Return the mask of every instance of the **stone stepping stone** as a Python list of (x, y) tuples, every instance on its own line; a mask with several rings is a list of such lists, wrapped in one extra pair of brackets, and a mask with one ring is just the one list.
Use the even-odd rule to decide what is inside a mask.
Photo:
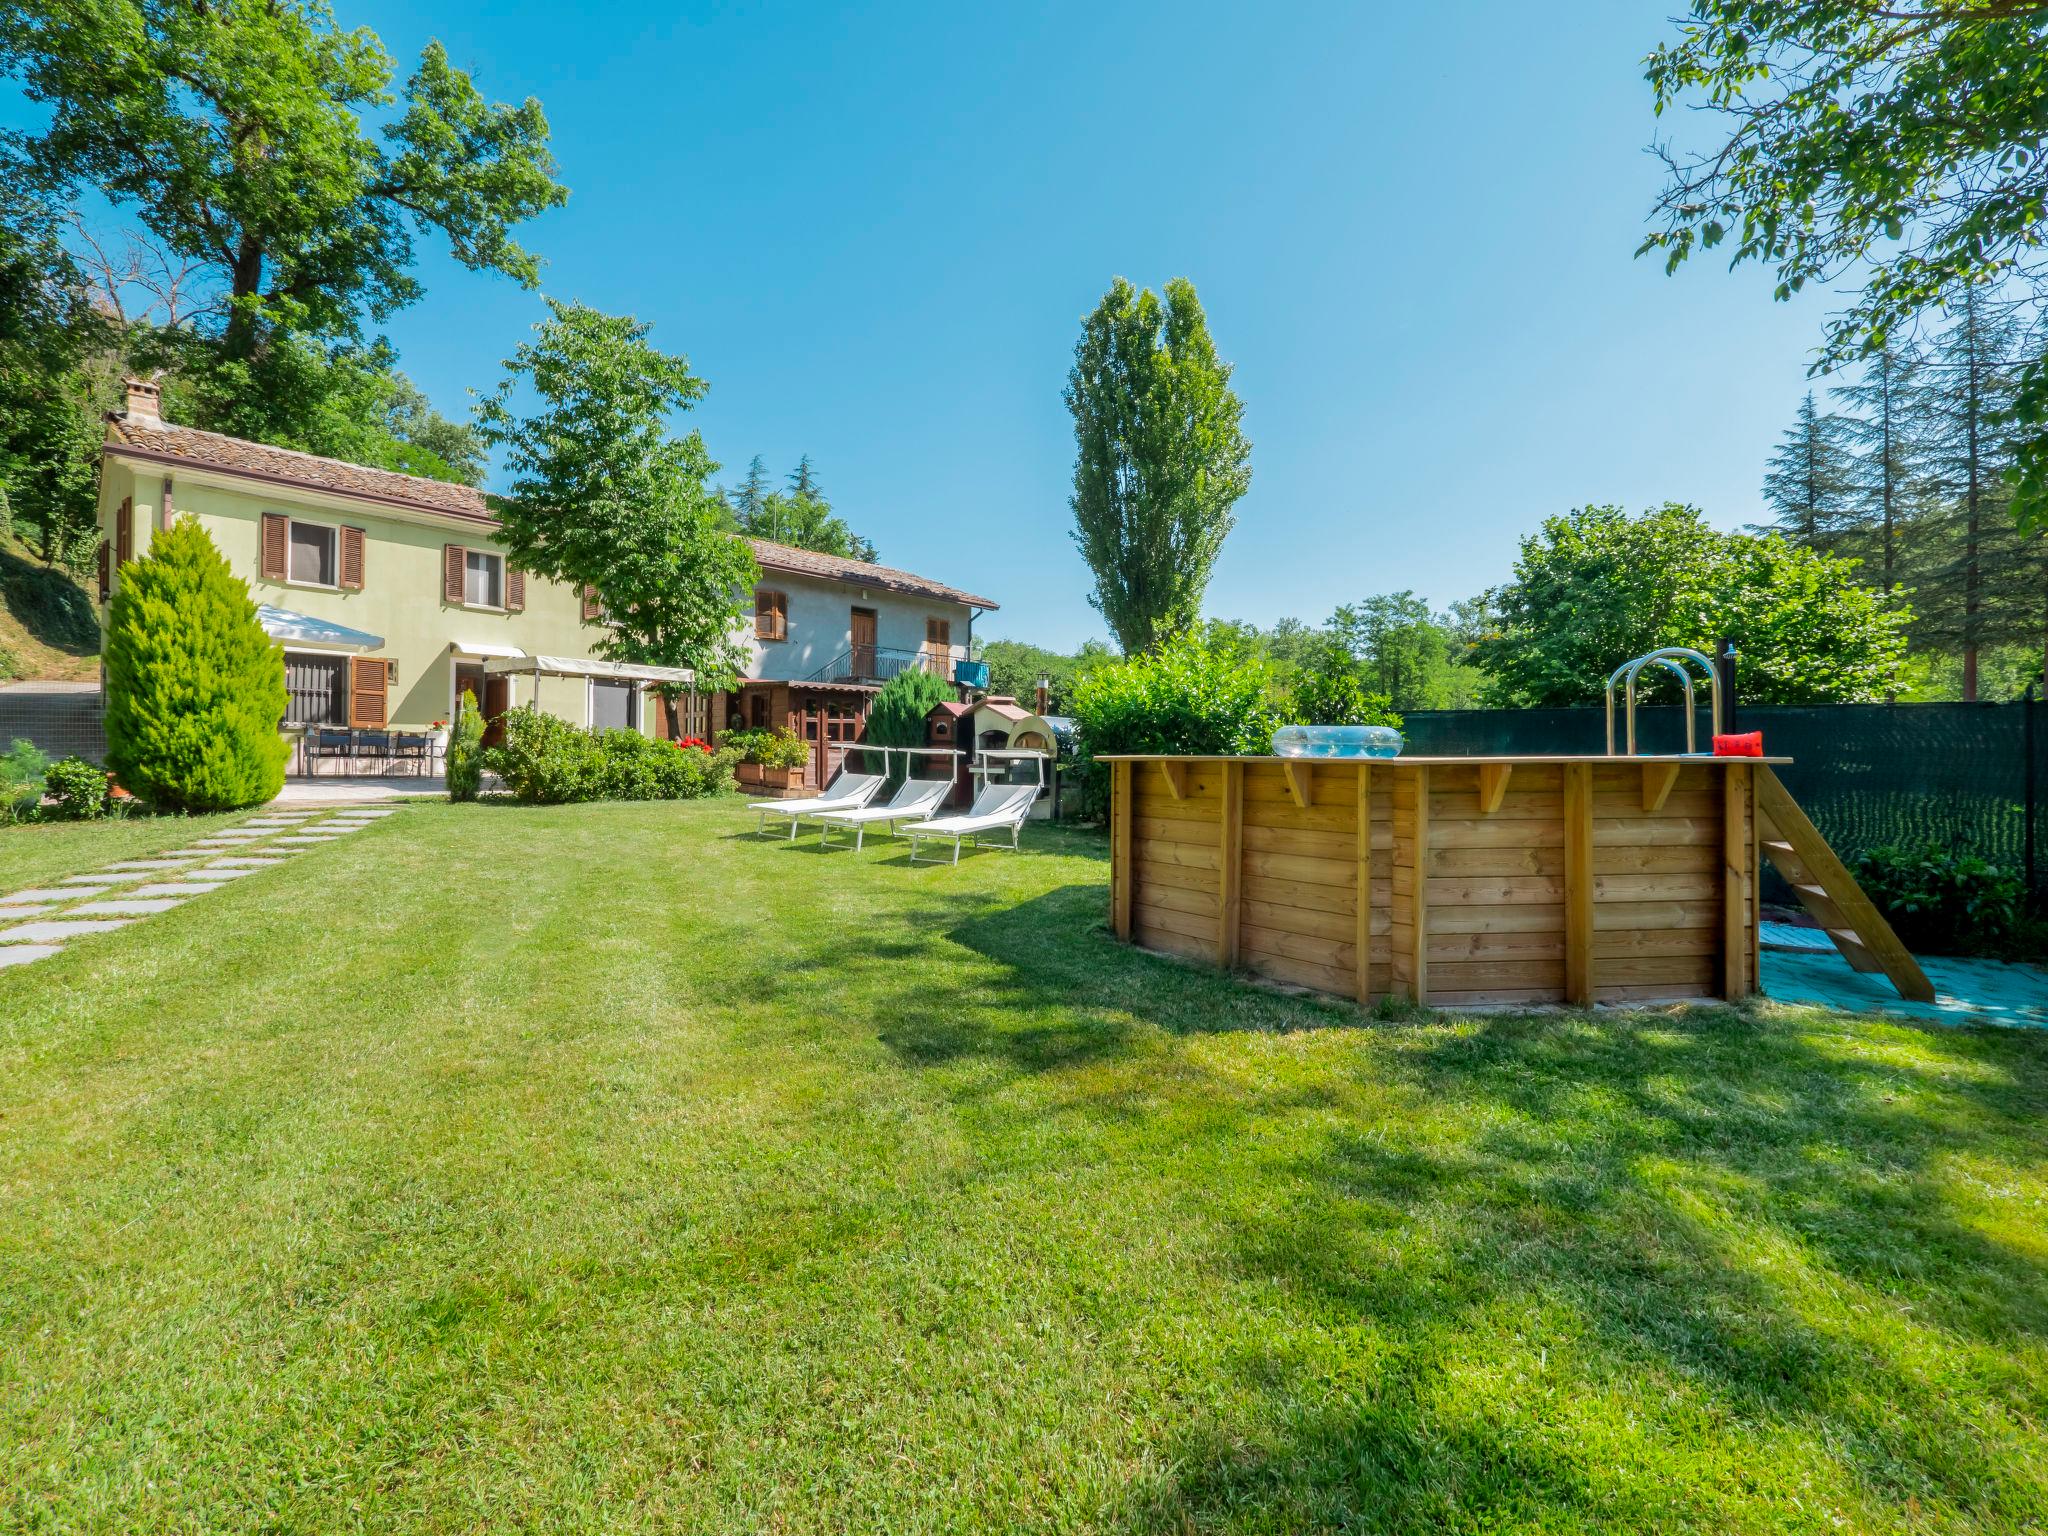
[(98, 918), (78, 921), (58, 920), (35, 921), (0, 930), (0, 943), (34, 942), (39, 943), (60, 943), (74, 936), (110, 931), (130, 925), (135, 918)]
[(185, 867), (188, 858), (204, 857), (196, 851), (190, 855), (180, 857), (118, 862), (105, 867), (107, 872), (125, 871), (139, 873), (161, 870), (173, 870)]
[(70, 876), (63, 879), (61, 885), (68, 887), (94, 887), (127, 884), (140, 878), (140, 872), (103, 872)]
[[(0, 910), (13, 906), (30, 905), (47, 902), (72, 900), (90, 894), (90, 887), (70, 887), (66, 888), (39, 888), (22, 890), (0, 898)], [(4, 909), (0, 911), (0, 916), (4, 916)]]
[(315, 833), (328, 834), (353, 832), (374, 824), (369, 822), (337, 819), (333, 821), (322, 823), (308, 830)]
[(299, 834), (278, 839), (279, 844), (303, 845), (337, 840), (334, 836), (322, 834)]
[(244, 843), (261, 841), (271, 834), (259, 830), (243, 832), (225, 832), (197, 840), (196, 846), (203, 848), (228, 843)]
[(258, 873), (265, 866), (258, 864), (252, 867), (246, 865), (240, 866), (228, 866), (208, 865), (202, 872), (209, 880), (227, 880)]
[(27, 964), (53, 956), (61, 952), (61, 946), (54, 944), (14, 943), (0, 946), (0, 968)]
[(168, 898), (138, 899), (123, 898), (84, 903), (73, 909), (69, 916), (135, 916), (148, 915), (173, 909), (181, 904), (179, 900)]
[(183, 881), (151, 884), (141, 887), (130, 893), (131, 897), (139, 899), (170, 896), (179, 897), (221, 889), (224, 882), (218, 880), (192, 879)]
[(186, 859), (211, 857), (218, 854), (223, 850), (217, 848), (195, 847), (161, 855), (165, 860), (182, 860)]
[(260, 857), (226, 857), (215, 860), (197, 869), (187, 867), (186, 874), (238, 868), (244, 872), (279, 866), (288, 861), (288, 854), (277, 854)]
[(13, 921), (59, 910), (62, 904), (57, 902), (47, 902), (7, 906), (0, 906), (0, 922)]

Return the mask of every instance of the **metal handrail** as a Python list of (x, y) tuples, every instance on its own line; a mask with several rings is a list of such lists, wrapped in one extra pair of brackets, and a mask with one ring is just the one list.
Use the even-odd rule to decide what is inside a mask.
[(843, 651), (824, 667), (809, 676), (806, 681), (824, 682), (846, 677), (884, 682), (913, 667), (929, 671), (944, 678), (948, 677), (950, 657), (941, 652), (872, 646), (856, 646)]
[(1724, 721), (1719, 669), (1711, 658), (1693, 648), (1672, 645), (1630, 660), (1615, 670), (1606, 681), (1605, 692), (1607, 755), (1618, 755), (1615, 726), (1615, 687), (1625, 681), (1626, 755), (1637, 755), (1636, 688), (1640, 673), (1649, 665), (1658, 665), (1678, 676), (1685, 689), (1686, 755), (1697, 755), (1695, 696), (1692, 675), (1682, 662), (1695, 662), (1703, 669), (1709, 685), (1711, 725), (1714, 735), (1723, 733)]

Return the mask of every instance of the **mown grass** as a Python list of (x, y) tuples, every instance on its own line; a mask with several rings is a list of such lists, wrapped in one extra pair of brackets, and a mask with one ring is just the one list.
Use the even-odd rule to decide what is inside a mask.
[(187, 848), (192, 841), (247, 818), (240, 814), (212, 816), (131, 816), (92, 821), (37, 823), (0, 827), (0, 896), (98, 868), (110, 862), (147, 858), (156, 853)]
[(1278, 995), (1117, 948), (1101, 930), (1106, 865), (1099, 839), (1033, 829), (1028, 851), (933, 868), (753, 840), (732, 803), (525, 810), (429, 805), (0, 982), (0, 1525), (31, 1529), (756, 1531), (1839, 1530), (2016, 1531), (2048, 1524), (2047, 1037), (1921, 1030), (1792, 1009), (1371, 1020), (1350, 1007)]

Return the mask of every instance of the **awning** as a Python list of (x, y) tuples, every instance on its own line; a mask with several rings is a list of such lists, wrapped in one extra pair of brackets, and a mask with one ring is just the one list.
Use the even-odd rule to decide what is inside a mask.
[(547, 675), (592, 677), (658, 683), (687, 684), (694, 682), (693, 669), (629, 664), (594, 658), (566, 658), (547, 656), (507, 658), (486, 660), (485, 667), (486, 675)]
[(516, 647), (493, 643), (466, 643), (452, 640), (449, 647), (452, 654), (463, 658), (493, 659), (514, 659), (525, 658), (527, 653)]
[(257, 608), (258, 622), (269, 636), (284, 643), (317, 646), (329, 649), (368, 652), (382, 649), (385, 645), (384, 637), (265, 604)]

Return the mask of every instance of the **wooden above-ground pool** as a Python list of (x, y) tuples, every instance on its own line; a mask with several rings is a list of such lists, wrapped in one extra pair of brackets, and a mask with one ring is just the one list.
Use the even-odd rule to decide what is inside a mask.
[[(1782, 871), (1847, 909), (1863, 899), (1767, 766), (1788, 759), (1594, 756), (1357, 759), (1253, 757), (1112, 756), (1112, 913), (1116, 935), (1139, 945), (1370, 1003), (1387, 996), (1435, 1005), (1626, 1002), (1747, 996), (1759, 990), (1757, 870), (1774, 848)], [(1837, 931), (1845, 953), (1897, 948), (1889, 930), (1864, 901)], [(1803, 863), (1777, 836), (1796, 819)], [(1891, 954), (1860, 967), (1897, 973)]]

